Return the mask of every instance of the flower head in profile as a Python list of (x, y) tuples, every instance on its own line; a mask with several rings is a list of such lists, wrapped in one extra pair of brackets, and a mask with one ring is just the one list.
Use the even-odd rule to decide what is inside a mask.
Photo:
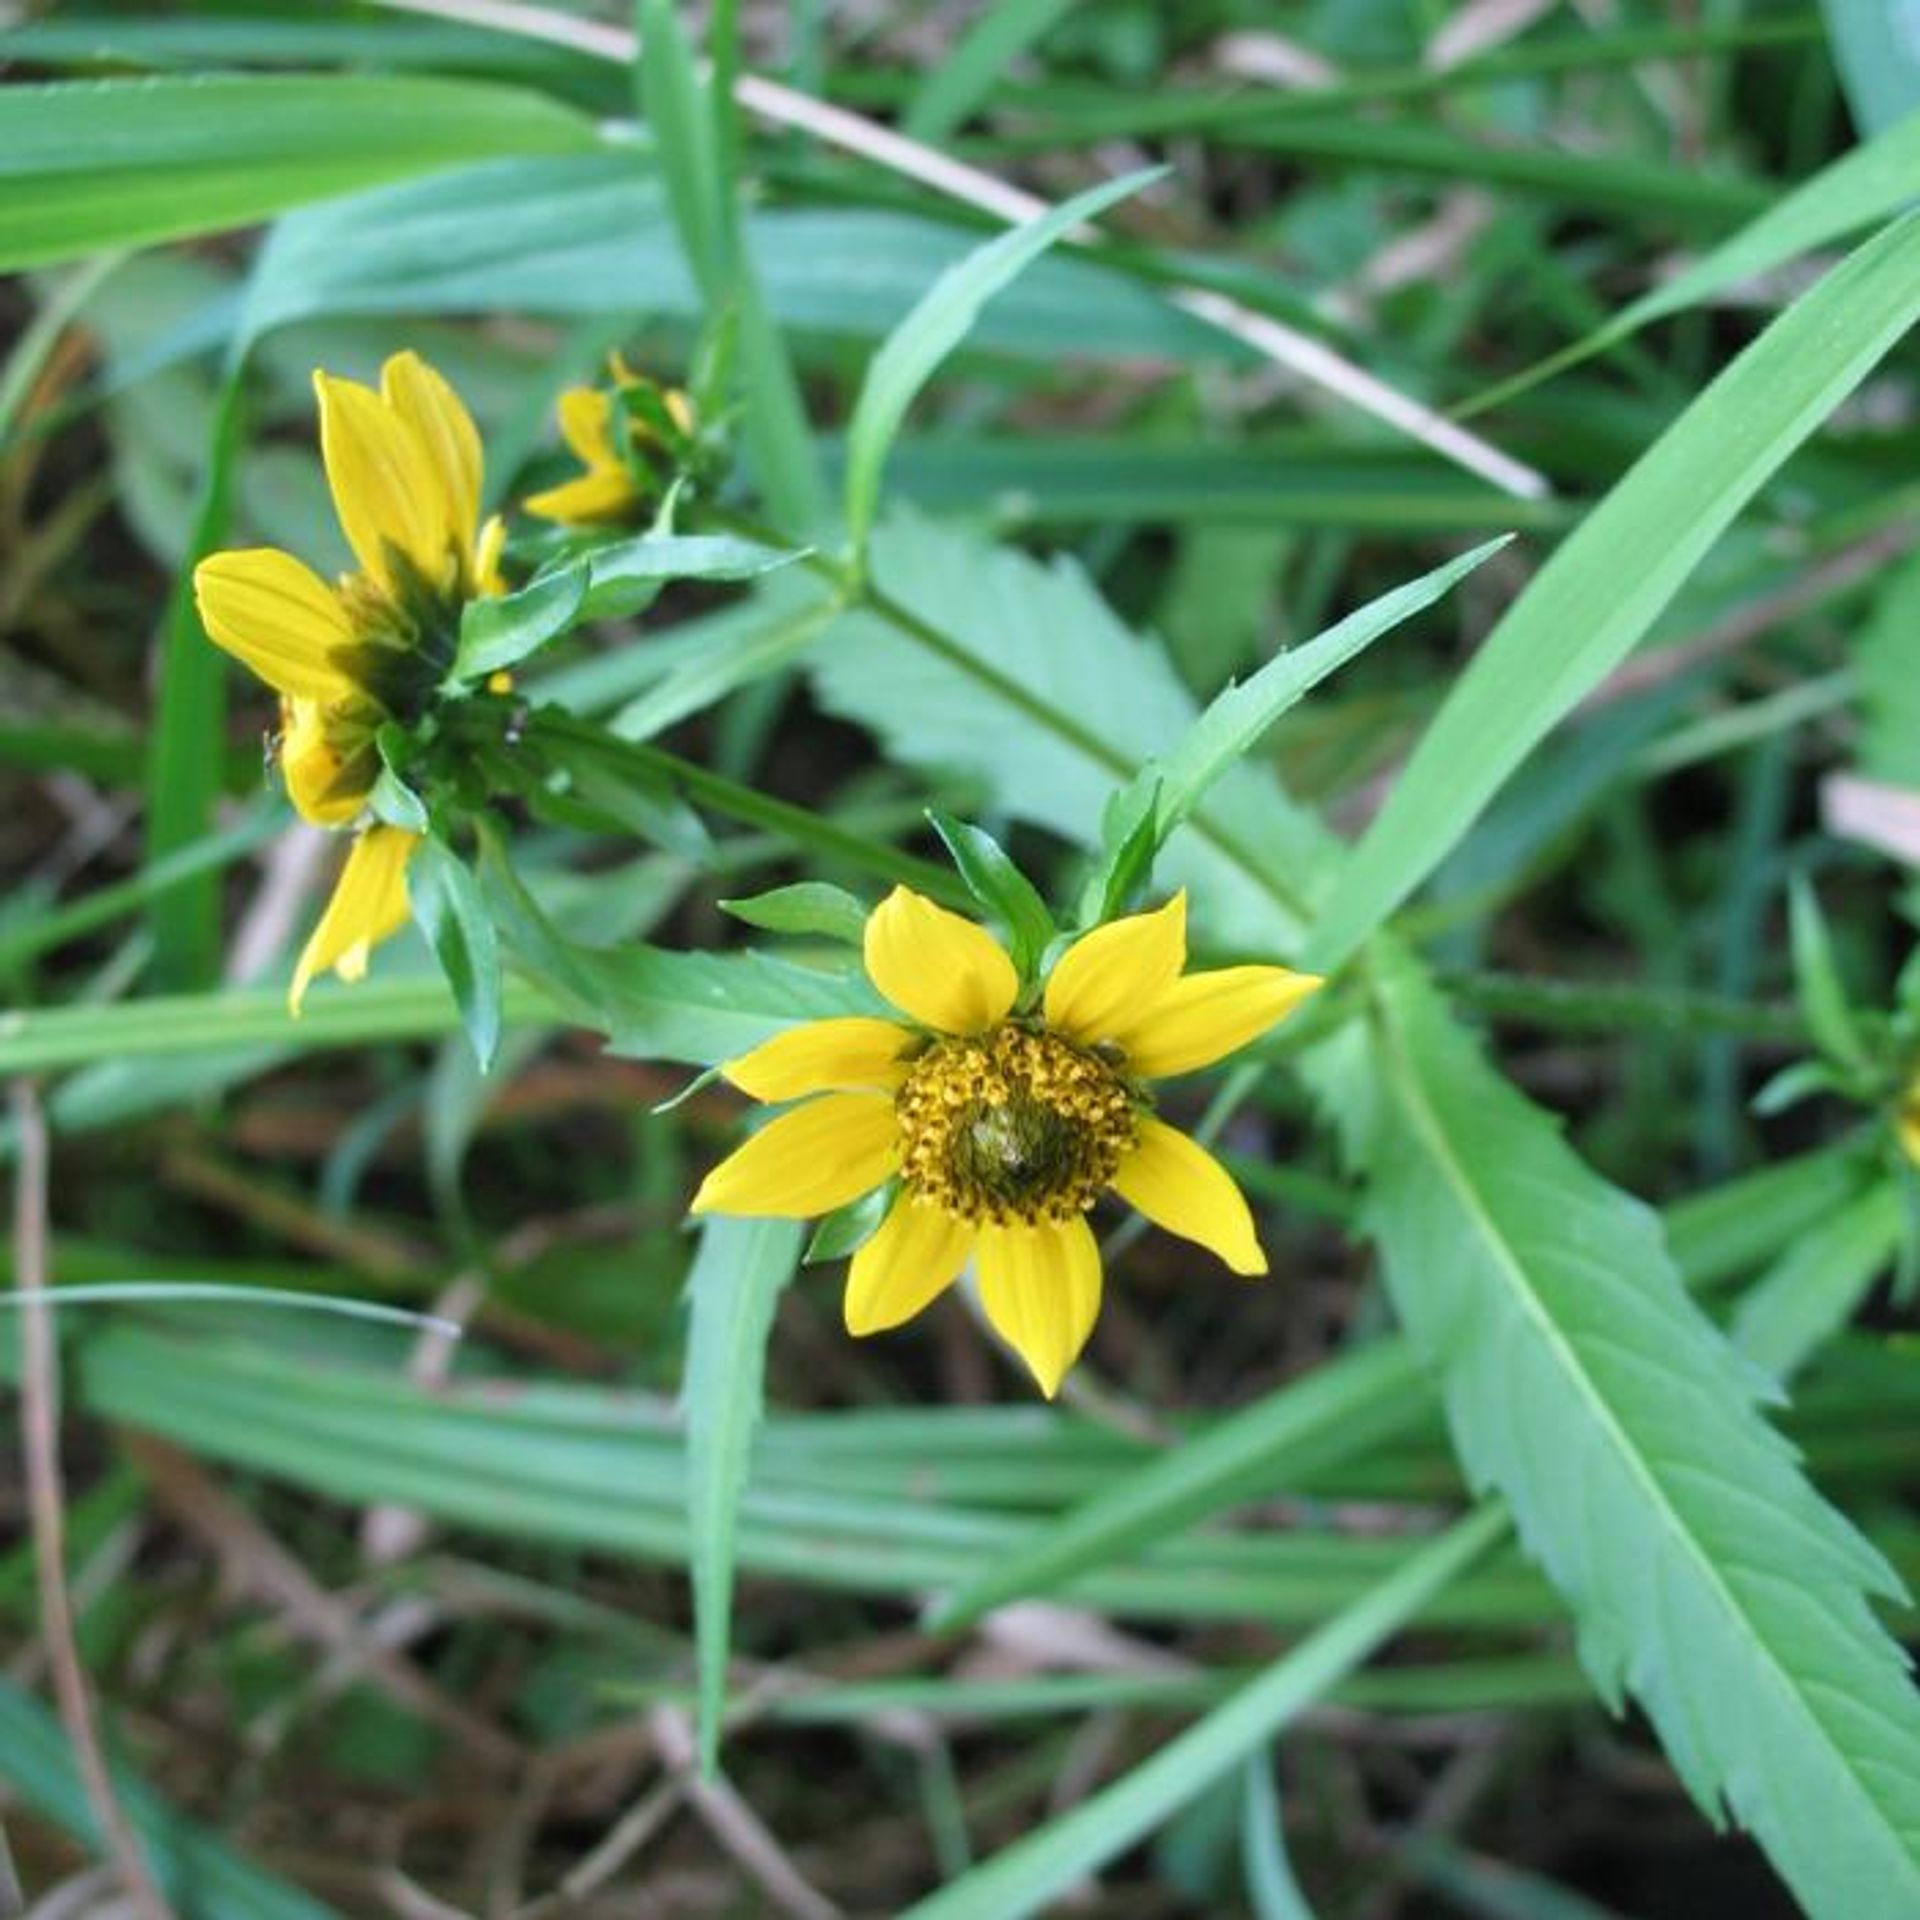
[(664, 491), (668, 479), (688, 464), (694, 445), (694, 416), (685, 393), (645, 380), (617, 354), (611, 357), (612, 388), (576, 387), (562, 393), (556, 409), (562, 437), (584, 468), (576, 477), (525, 499), (527, 512), (562, 524), (587, 525), (630, 522)]
[(1103, 1275), (1087, 1212), (1107, 1189), (1155, 1223), (1206, 1248), (1243, 1276), (1267, 1270), (1247, 1202), (1211, 1153), (1154, 1115), (1144, 1083), (1206, 1067), (1267, 1031), (1319, 985), (1318, 979), (1266, 964), (1186, 973), (1186, 898), (1087, 931), (1061, 954), (1028, 1012), (1013, 961), (985, 929), (899, 887), (867, 919), (863, 958), (872, 983), (902, 1018), (827, 1018), (785, 1032), (724, 1067), (728, 1080), (761, 1102), (804, 1102), (770, 1121), (706, 1177), (692, 1210), (796, 1218), (826, 1213), (897, 1177), (898, 1186), (882, 1224), (852, 1258), (845, 1295), (845, 1323), (856, 1336), (894, 1327), (921, 1311), (973, 1260), (986, 1316), (1051, 1397), (1084, 1345), (1097, 1315)]
[[(280, 694), (282, 720), (275, 754), (290, 798), (303, 819), (340, 828), (360, 820), (382, 767), (375, 737), (387, 722), (413, 726), (434, 706), (456, 653), (462, 610), (470, 600), (504, 591), (497, 564), (505, 529), (497, 517), (481, 524), (482, 449), (474, 422), (448, 382), (415, 353), (405, 351), (386, 360), (378, 390), (316, 370), (322, 453), (336, 514), (359, 568), (330, 585), (292, 555), (269, 548), (227, 552), (202, 560), (193, 577), (197, 605), (209, 636)], [(403, 925), (407, 912), (405, 869), (418, 837), (400, 828), (370, 825), (357, 836), (332, 899), (296, 969), (289, 1002), (296, 1012), (313, 975), (331, 966), (347, 980), (363, 975), (370, 948)]]

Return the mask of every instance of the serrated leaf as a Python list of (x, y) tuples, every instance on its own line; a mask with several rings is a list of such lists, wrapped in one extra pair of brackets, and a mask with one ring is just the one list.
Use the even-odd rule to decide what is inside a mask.
[(881, 469), (909, 406), (938, 367), (967, 335), (980, 309), (1062, 236), (1166, 173), (1164, 168), (1149, 168), (1100, 185), (984, 244), (940, 277), (881, 346), (869, 366), (847, 431), (845, 513), (854, 552), (863, 552), (879, 507)]
[(833, 884), (821, 882), (798, 882), (746, 898), (724, 899), (716, 903), (722, 910), (751, 925), (776, 933), (823, 936), (858, 947), (863, 946), (868, 909), (856, 896)]
[(681, 1405), (687, 1432), (687, 1515), (691, 1544), (689, 1568), (694, 1594), (699, 1691), (698, 1740), (703, 1771), (715, 1771), (726, 1690), (737, 1522), (754, 1440), (762, 1418), (765, 1353), (776, 1302), (798, 1265), (802, 1228), (796, 1221), (717, 1217), (702, 1223), (700, 1244), (686, 1282), (691, 1318)]
[(1428, 729), (1384, 808), (1340, 872), (1307, 952), (1306, 964), (1326, 972), (1345, 958), (1455, 847), (1508, 776), (1558, 721), (1624, 659), (1740, 510), (1920, 316), (1920, 214), (1902, 219), (1864, 244), (1798, 300), (1704, 390), (1547, 562), (1461, 675)]
[(1372, 1184), (1368, 1209), (1399, 1314), (1440, 1373), (1457, 1447), (1475, 1483), (1505, 1492), (1526, 1543), (1575, 1607), (1582, 1661), (1605, 1698), (1634, 1692), (1694, 1795), (1713, 1816), (1725, 1805), (1751, 1829), (1811, 1914), (1833, 1920), (1888, 1920), (1920, 1910), (1920, 1709), (1902, 1652), (1876, 1621), (1868, 1599), (1900, 1593), (1887, 1565), (1804, 1481), (1790, 1448), (1761, 1420), (1755, 1401), (1768, 1387), (1685, 1298), (1650, 1213), (1581, 1165), (1549, 1120), (1491, 1070), (1410, 960), (1384, 940), (1376, 946), (1374, 1030), (1335, 1041), (1314, 1067)]
[(568, 628), (580, 611), (588, 586), (587, 569), (578, 562), (541, 576), (514, 593), (469, 601), (462, 612), (457, 654), (448, 679), (455, 684), (472, 684), (495, 672), (514, 667)]
[(441, 966), (459, 1009), (474, 1056), (483, 1071), (491, 1065), (498, 1046), (502, 1022), (502, 986), (497, 936), (478, 883), (466, 865), (434, 838), (424, 838), (413, 856), (408, 892), (413, 914)]
[(990, 917), (999, 920), (1007, 929), (1014, 968), (1023, 980), (1031, 978), (1040, 958), (1055, 937), (1056, 927), (1044, 900), (995, 839), (983, 829), (936, 808), (928, 810), (927, 817), (942, 840), (973, 897)]

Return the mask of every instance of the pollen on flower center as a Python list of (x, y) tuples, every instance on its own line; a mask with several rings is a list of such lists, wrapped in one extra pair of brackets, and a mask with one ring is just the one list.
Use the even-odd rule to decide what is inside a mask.
[(1051, 1032), (1008, 1023), (980, 1036), (941, 1039), (916, 1062), (896, 1097), (903, 1180), (916, 1194), (968, 1222), (1068, 1221), (1091, 1206), (1136, 1138), (1136, 1099), (1128, 1084), (1103, 1059)]

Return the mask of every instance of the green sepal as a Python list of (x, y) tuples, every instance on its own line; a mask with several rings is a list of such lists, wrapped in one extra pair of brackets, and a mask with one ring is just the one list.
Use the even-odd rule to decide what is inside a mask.
[(1750, 1102), (1751, 1111), (1764, 1117), (1774, 1116), (1814, 1095), (1828, 1093), (1846, 1095), (1853, 1091), (1850, 1080), (1825, 1059), (1806, 1059), (1791, 1064), (1774, 1075), (1759, 1089)]
[(425, 802), (408, 781), (403, 771), (413, 754), (416, 742), (397, 722), (389, 721), (376, 730), (375, 745), (382, 766), (367, 803), (377, 818), (387, 824), (424, 836), (429, 830), (429, 814)]
[(657, 1117), (673, 1112), (690, 1099), (720, 1081), (723, 1075), (723, 1067), (715, 1063), (697, 1074), (680, 1090), (648, 1108), (650, 1115)]
[(1030, 979), (1058, 929), (1043, 898), (995, 839), (983, 829), (936, 808), (928, 808), (925, 815), (945, 845), (970, 893), (986, 912), (1006, 927), (1013, 964), (1023, 980)]
[(818, 1222), (803, 1254), (803, 1264), (811, 1266), (845, 1258), (858, 1250), (880, 1227), (898, 1190), (899, 1182), (895, 1179), (836, 1209)]
[(791, 935), (824, 937), (859, 947), (863, 944), (868, 910), (856, 896), (838, 886), (818, 881), (790, 884), (749, 897), (718, 900), (717, 906), (734, 917), (763, 930)]
[(475, 1059), (483, 1072), (489, 1070), (498, 1050), (502, 1021), (501, 967), (496, 931), (477, 880), (465, 864), (436, 838), (426, 838), (414, 855), (408, 892), (413, 916), (437, 958), (457, 1004)]

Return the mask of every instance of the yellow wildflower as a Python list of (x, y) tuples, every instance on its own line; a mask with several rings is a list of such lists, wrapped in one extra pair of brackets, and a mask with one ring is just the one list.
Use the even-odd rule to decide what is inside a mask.
[[(690, 404), (680, 390), (659, 388), (633, 372), (616, 353), (611, 360), (615, 389), (579, 387), (566, 390), (557, 402), (557, 418), (564, 441), (586, 470), (575, 478), (526, 498), (526, 511), (554, 522), (581, 525), (632, 519), (659, 488), (644, 481), (639, 451), (654, 444), (678, 466), (691, 445), (694, 424)], [(657, 397), (658, 424), (651, 426), (628, 410), (625, 395), (648, 394)]]
[(725, 1077), (758, 1101), (804, 1103), (772, 1120), (707, 1176), (692, 1211), (798, 1218), (830, 1212), (897, 1175), (900, 1189), (878, 1231), (853, 1255), (843, 1304), (848, 1331), (860, 1336), (900, 1324), (924, 1308), (973, 1260), (987, 1317), (1051, 1397), (1086, 1341), (1098, 1312), (1102, 1265), (1086, 1214), (1105, 1188), (1160, 1226), (1204, 1246), (1243, 1276), (1267, 1271), (1248, 1206), (1232, 1178), (1208, 1151), (1152, 1114), (1141, 1083), (1208, 1066), (1275, 1025), (1321, 983), (1315, 977), (1261, 964), (1186, 974), (1186, 898), (1088, 931), (1056, 961), (1034, 1012), (1015, 1011), (1021, 984), (1009, 956), (983, 928), (899, 887), (868, 918), (863, 946), (867, 975), (904, 1019), (836, 1018), (799, 1025), (724, 1066)]
[(1904, 1150), (1916, 1167), (1920, 1169), (1920, 1075), (1916, 1075), (1895, 1112), (1895, 1125), (1897, 1136)]
[[(193, 577), (197, 604), (208, 635), (281, 695), (282, 722), (277, 753), (289, 797), (302, 818), (326, 827), (348, 826), (360, 817), (381, 771), (375, 735), (391, 719), (411, 726), (432, 706), (456, 654), (462, 608), (468, 601), (505, 591), (497, 566), (505, 528), (497, 516), (479, 524), (483, 452), (472, 418), (445, 379), (416, 354), (403, 351), (384, 363), (379, 391), (316, 370), (323, 461), (340, 525), (361, 569), (330, 586), (294, 556), (272, 549), (226, 552), (201, 561)], [(419, 837), (400, 828), (374, 826), (357, 838), (329, 905), (298, 963), (289, 1002), (296, 1013), (312, 976), (330, 966), (348, 980), (364, 975), (369, 949), (405, 923), (405, 868)]]

